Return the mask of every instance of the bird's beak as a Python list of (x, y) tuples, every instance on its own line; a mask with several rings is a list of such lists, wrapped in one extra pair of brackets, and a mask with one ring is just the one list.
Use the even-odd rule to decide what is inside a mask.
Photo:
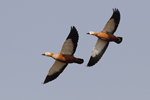
[(86, 33), (89, 34), (91, 33)]
[(45, 57), (45, 54), (41, 54), (44, 55)]

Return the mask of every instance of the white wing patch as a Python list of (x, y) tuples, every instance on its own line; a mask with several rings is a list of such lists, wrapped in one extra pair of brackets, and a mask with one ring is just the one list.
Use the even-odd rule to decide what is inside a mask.
[(102, 52), (103, 52), (104, 49), (108, 42), (100, 39), (98, 38), (97, 42), (94, 48), (91, 56), (94, 57), (95, 57)]
[(102, 31), (106, 33), (113, 33), (113, 32), (115, 28), (115, 23), (114, 19), (110, 19), (106, 24), (103, 30)]
[(61, 71), (61, 70), (66, 64), (67, 63), (58, 62), (60, 61), (55, 61), (51, 68), (50, 69), (48, 74), (49, 76), (55, 74), (57, 72)]
[(60, 52), (61, 54), (70, 55), (73, 53), (73, 49), (74, 47), (73, 43), (71, 39), (67, 39), (64, 43)]

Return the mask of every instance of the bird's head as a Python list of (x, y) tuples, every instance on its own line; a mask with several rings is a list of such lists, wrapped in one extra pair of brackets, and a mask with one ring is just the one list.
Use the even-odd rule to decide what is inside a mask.
[(53, 53), (47, 52), (46, 52), (43, 54), (41, 55), (52, 57)]
[(86, 34), (95, 35), (96, 33), (92, 31), (88, 31), (90, 32)]

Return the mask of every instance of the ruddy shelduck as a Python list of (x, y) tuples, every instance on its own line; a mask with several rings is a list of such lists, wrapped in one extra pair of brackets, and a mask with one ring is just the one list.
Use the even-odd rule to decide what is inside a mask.
[(63, 71), (69, 63), (76, 63), (81, 64), (85, 61), (83, 59), (74, 57), (74, 54), (76, 50), (78, 39), (79, 38), (78, 33), (75, 27), (73, 27), (75, 26), (71, 27), (71, 29), (70, 33), (67, 38), (63, 45), (61, 50), (60, 53), (53, 55), (55, 54), (48, 52), (43, 53), (45, 54), (41, 54), (49, 57), (51, 57), (56, 60), (50, 69), (48, 74), (44, 82), (44, 84), (57, 78)]
[(96, 33), (92, 31), (91, 31), (88, 33), (87, 34), (93, 35), (97, 37), (98, 37), (97, 43), (96, 44), (93, 50), (92, 54), (88, 63), (87, 66), (92, 66), (98, 62), (104, 53), (107, 48), (109, 44), (109, 42), (113, 42), (112, 41), (118, 44), (122, 42), (122, 37), (118, 37), (114, 35), (113, 35), (117, 28), (120, 21), (120, 14), (119, 10), (115, 8), (114, 10), (113, 8), (113, 14), (109, 20), (106, 24), (103, 30), (98, 33)]

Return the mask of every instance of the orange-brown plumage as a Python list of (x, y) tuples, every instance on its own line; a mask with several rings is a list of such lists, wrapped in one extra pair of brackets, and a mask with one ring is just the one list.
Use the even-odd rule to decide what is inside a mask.
[[(72, 55), (64, 55), (60, 53), (56, 54), (55, 55), (53, 54), (49, 56), (56, 60), (64, 63), (83, 63), (83, 61), (78, 61), (79, 58), (77, 58)], [(47, 56), (48, 56), (48, 55), (47, 54)]]
[(53, 53), (47, 52), (44, 54), (43, 55), (50, 57), (51, 57), (56, 60), (50, 69), (48, 74), (46, 78), (45, 79), (44, 84), (57, 78), (63, 71), (69, 63), (75, 63), (82, 64), (84, 60), (83, 59), (74, 57), (74, 54), (76, 50), (78, 39), (79, 35), (78, 37), (78, 33), (75, 27), (73, 27), (75, 26), (71, 27), (71, 29), (70, 33), (67, 38), (62, 47), (61, 51), (57, 54), (54, 55)]
[(113, 42), (118, 43), (118, 44), (122, 42), (122, 37), (118, 37), (114, 35), (113, 35), (117, 28), (119, 24), (120, 20), (120, 14), (119, 10), (115, 8), (114, 10), (113, 8), (113, 14), (106, 24), (102, 31), (101, 31), (98, 33), (96, 33), (92, 31), (91, 31), (87, 34), (93, 35), (97, 37), (98, 37), (98, 39), (94, 48), (92, 54), (88, 63), (87, 66), (92, 66), (97, 63), (102, 56), (106, 50), (109, 44), (109, 42)]
[(98, 33), (91, 34), (94, 35), (101, 39), (105, 41), (109, 41), (109, 42), (113, 41), (117, 43), (122, 40), (119, 39), (119, 38), (114, 35), (110, 33), (106, 33), (102, 31), (101, 31)]

